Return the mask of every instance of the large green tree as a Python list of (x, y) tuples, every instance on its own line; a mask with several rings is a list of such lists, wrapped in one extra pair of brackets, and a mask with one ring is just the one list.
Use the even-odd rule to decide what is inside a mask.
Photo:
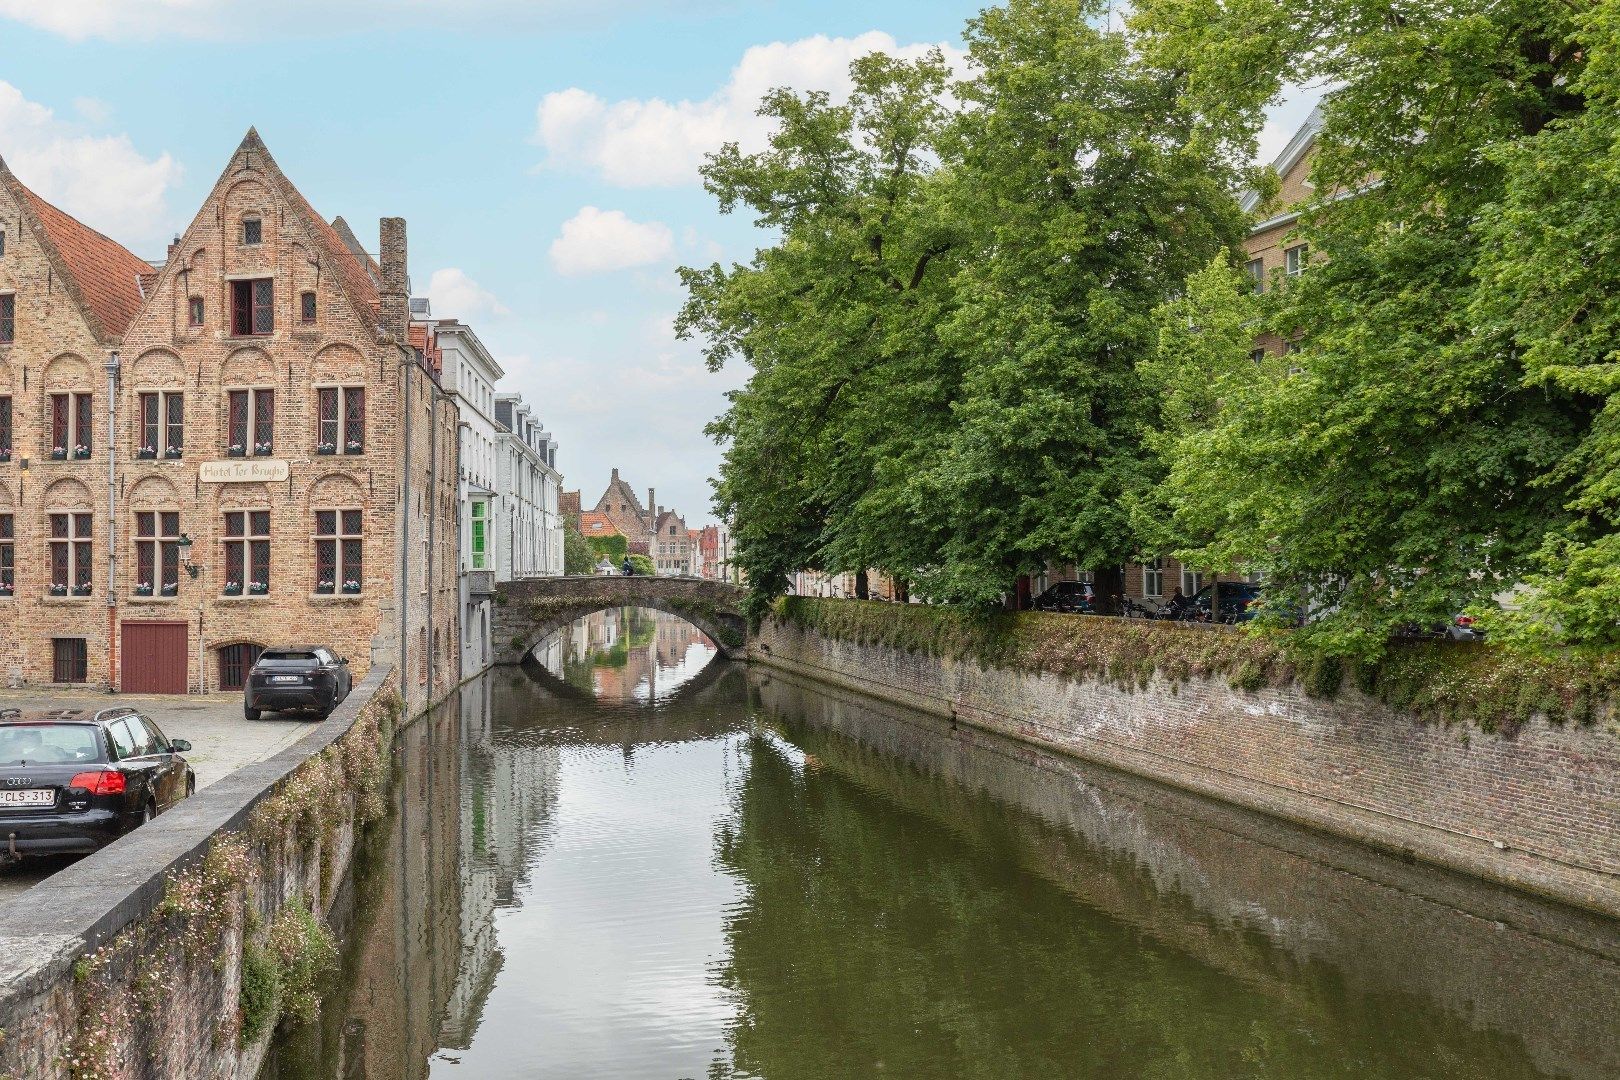
[[(1521, 257), (1507, 252), (1504, 220), (1536, 146), (1585, 114), (1578, 13), (1596, 5), (1526, 0), (1140, 0), (1134, 20), (1147, 54), (1158, 66), (1186, 72), (1192, 101), (1254, 131), (1287, 84), (1330, 85), (1312, 176), (1317, 198), (1299, 221), (1299, 239), (1310, 243), (1311, 267), (1255, 303), (1209, 277), (1161, 314), (1160, 349), (1149, 368), (1163, 386), (1213, 376), (1212, 409), (1195, 416), (1166, 397), (1168, 484), (1163, 496), (1182, 553), (1207, 565), (1266, 569), (1276, 596), (1319, 615), (1308, 632), (1330, 650), (1375, 654), (1400, 623), (1439, 623), (1533, 571), (1548, 534), (1570, 523), (1568, 479), (1592, 422), (1594, 397), (1551, 375), (1527, 381), (1520, 314), (1537, 289), (1521, 279), (1518, 302), (1503, 299), (1504, 279), (1523, 269)], [(1270, 330), (1293, 343), (1286, 362), (1243, 371), (1241, 334), (1202, 340), (1185, 327), (1222, 326), (1246, 310), (1255, 331)]]
[[(988, 602), (1049, 561), (1113, 564), (1139, 549), (1126, 508), (1130, 495), (1154, 482), (1156, 459), (1144, 442), (1157, 414), (1137, 368), (1157, 340), (1153, 312), (1193, 272), (1242, 236), (1232, 191), (1242, 173), (1238, 124), (1185, 103), (1183, 75), (1142, 63), (1122, 34), (1101, 28), (1104, 4), (1084, 0), (1013, 0), (968, 24), (969, 76), (953, 84), (939, 56), (908, 64), (878, 55), (856, 62), (850, 104), (778, 91), (761, 108), (778, 123), (770, 150), (747, 156), (731, 146), (710, 161), (704, 175), (724, 210), (746, 205), (779, 238), (746, 265), (684, 272), (691, 297), (680, 328), (708, 339), (711, 364), (747, 360), (755, 374), (711, 431), (727, 443), (716, 507), (736, 524), (738, 560), (761, 599), (775, 593), (795, 568), (883, 569), (936, 598)], [(962, 108), (942, 106), (947, 89)]]

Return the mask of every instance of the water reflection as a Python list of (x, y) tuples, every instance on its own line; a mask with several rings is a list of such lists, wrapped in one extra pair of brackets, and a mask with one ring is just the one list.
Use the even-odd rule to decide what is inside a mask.
[(668, 613), (636, 608), (604, 610), (581, 620), (536, 648), (535, 659), (548, 673), (606, 703), (662, 703), (701, 673), (717, 653), (713, 643), (692, 625)]
[(1237, 811), (893, 708), (723, 663), (688, 676), (694, 642), (650, 615), (610, 612), (556, 645), (552, 674), (503, 672), (467, 688), (460, 701), (402, 734), (398, 805), (359, 874), (346, 974), (317, 1027), (284, 1037), (265, 1075), (280, 1078), (800, 1078), (890, 1077), (1466, 1078), (1619, 1076), (1620, 943), (1613, 924), (1414, 867)]

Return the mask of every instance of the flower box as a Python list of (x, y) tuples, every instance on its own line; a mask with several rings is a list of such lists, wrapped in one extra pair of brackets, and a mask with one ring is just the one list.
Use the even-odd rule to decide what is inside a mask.
[(0, 597), (11, 597), (14, 593), (14, 586), (8, 583), (0, 583)]
[(363, 452), (364, 447), (362, 442), (352, 440), (346, 443), (346, 452), (350, 454), (358, 454)]
[(148, 583), (138, 583), (134, 586), (133, 593), (137, 596), (152, 596), (154, 590), (152, 584)]
[(224, 596), (238, 596), (242, 595), (243, 589), (242, 585), (237, 582), (227, 582), (224, 587), (223, 592)]
[(331, 579), (317, 582), (316, 591), (319, 594), (332, 594), (335, 590), (335, 584)]
[(50, 456), (52, 460), (59, 461), (67, 460), (67, 450), (63, 447), (54, 447), (50, 452)]
[(164, 583), (161, 588), (161, 594), (164, 596), (173, 596), (177, 595), (178, 587), (178, 583)]
[(157, 452), (155, 447), (140, 447), (136, 453), (137, 460), (155, 460), (157, 456)]
[(79, 445), (74, 448), (73, 455), (74, 459), (82, 460), (89, 459), (91, 455), (91, 451), (89, 447), (83, 445)]
[(91, 585), (79, 585), (73, 587), (71, 591), (71, 595), (76, 596), (90, 596), (92, 591)]
[(257, 456), (267, 456), (273, 452), (273, 444), (266, 442), (262, 442), (254, 444), (254, 454)]
[(183, 457), (183, 449), (179, 447), (170, 447), (164, 451), (164, 458), (172, 460), (177, 460)]
[(50, 596), (67, 596), (69, 591), (68, 586), (60, 584), (52, 584), (49, 589)]
[(244, 457), (246, 452), (245, 447), (239, 444), (232, 444), (227, 449), (227, 455), (230, 457)]
[(354, 595), (359, 594), (361, 590), (361, 586), (360, 582), (351, 580), (343, 582), (342, 590), (344, 594)]
[(267, 582), (252, 582), (249, 586), (248, 590), (251, 595), (267, 595), (269, 587)]
[(12, 453), (9, 449), (4, 450), (0, 450), (0, 463), (6, 463), (11, 461)]
[(322, 442), (317, 445), (316, 451), (318, 455), (329, 456), (335, 454), (337, 449), (335, 444), (328, 442)]

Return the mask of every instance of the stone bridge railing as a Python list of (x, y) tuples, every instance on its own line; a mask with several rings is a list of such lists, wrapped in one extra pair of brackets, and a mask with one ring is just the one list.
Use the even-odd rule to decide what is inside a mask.
[(728, 583), (694, 577), (615, 576), (537, 577), (497, 584), (492, 635), (496, 664), (517, 665), (547, 636), (594, 612), (615, 607), (642, 607), (668, 612), (686, 620), (713, 640), (723, 655), (731, 659), (746, 659), (747, 621), (742, 612), (743, 589)]

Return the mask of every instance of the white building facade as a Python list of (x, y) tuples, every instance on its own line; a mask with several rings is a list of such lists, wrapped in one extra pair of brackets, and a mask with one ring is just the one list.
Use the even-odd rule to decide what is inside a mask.
[(496, 436), (496, 480), (491, 523), (496, 532), (494, 548), (494, 571), (497, 582), (535, 576), (560, 575), (563, 571), (563, 523), (558, 507), (563, 478), (556, 468), (557, 444), (518, 393), (501, 393), (494, 396)]
[(495, 420), (496, 384), (504, 372), (470, 327), (453, 319), (436, 320), (437, 341), (443, 357), (443, 384), (460, 406), (459, 455), (459, 568), (462, 629), (461, 656), (462, 678), (469, 678), (488, 668), (492, 655), (493, 593), (497, 557), (495, 520), (501, 431)]

